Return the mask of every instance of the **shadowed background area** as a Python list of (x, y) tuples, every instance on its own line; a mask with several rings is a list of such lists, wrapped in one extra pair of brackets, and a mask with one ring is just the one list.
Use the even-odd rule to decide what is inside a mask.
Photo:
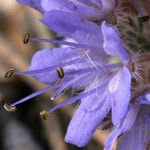
[(50, 48), (54, 46), (49, 44), (41, 43), (30, 43), (26, 45), (23, 44), (23, 33), (28, 32), (37, 37), (50, 38), (59, 38), (55, 34), (46, 29), (38, 20), (41, 17), (39, 13), (34, 10), (18, 4), (13, 0), (7, 0), (3, 1), (0, 1), (0, 99), (1, 103), (0, 114), (0, 150), (79, 150), (77, 149), (88, 150), (101, 149), (104, 141), (108, 133), (105, 131), (100, 131), (98, 128), (95, 133), (92, 140), (86, 147), (82, 148), (78, 148), (74, 146), (65, 143), (64, 138), (67, 126), (71, 117), (74, 112), (75, 104), (67, 106), (65, 106), (51, 114), (47, 121), (42, 120), (40, 117), (39, 112), (46, 109), (50, 108), (67, 97), (72, 92), (67, 92), (55, 102), (50, 102), (50, 93), (46, 93), (18, 106), (16, 113), (9, 113), (2, 109), (4, 102), (11, 103), (36, 91), (46, 86), (37, 81), (31, 77), (27, 76), (19, 76), (13, 77), (9, 80), (4, 78), (5, 73), (11, 68), (14, 68), (19, 71), (25, 71), (29, 65), (32, 55), (38, 50), (44, 48)]

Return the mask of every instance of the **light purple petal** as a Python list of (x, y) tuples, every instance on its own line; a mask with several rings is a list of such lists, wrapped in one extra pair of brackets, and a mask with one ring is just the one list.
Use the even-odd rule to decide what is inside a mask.
[(113, 27), (111, 27), (107, 26), (105, 22), (103, 22), (101, 27), (102, 29), (103, 36), (104, 38), (104, 42), (103, 46), (105, 51), (110, 55), (118, 57), (124, 64), (128, 63), (129, 59), (129, 57), (127, 53), (124, 48), (124, 46), (118, 34)]
[(71, 13), (72, 13), (79, 16), (80, 17), (85, 20), (101, 20), (105, 18), (116, 5), (116, 2), (117, 0), (83, 0), (78, 0), (74, 1), (70, 0), (42, 0), (42, 5), (44, 10), (47, 11), (58, 10), (65, 11)]
[(131, 130), (127, 132), (122, 135), (119, 139), (118, 145), (117, 146), (117, 150), (148, 150), (150, 145), (150, 130), (147, 124), (142, 111), (141, 111), (138, 116), (134, 126), (130, 129)]
[[(49, 11), (56, 10), (65, 11), (70, 13), (74, 13), (74, 14), (79, 16), (84, 19), (91, 18), (93, 17), (94, 19), (96, 15), (96, 12), (95, 7), (92, 7), (85, 4), (86, 2), (87, 4), (87, 1), (83, 3), (81, 2), (80, 1), (80, 0), (75, 2), (68, 0), (42, 0), (42, 5), (44, 10)], [(98, 7), (97, 4), (96, 6)]]
[(93, 101), (93, 104), (97, 102), (94, 102), (94, 99), (91, 99), (90, 95), (86, 100), (87, 101), (81, 100), (81, 103), (77, 109), (77, 110), (74, 115), (68, 127), (68, 129), (65, 138), (65, 142), (73, 144), (79, 147), (83, 147), (84, 146), (88, 143), (92, 136), (94, 132), (104, 118), (110, 110), (110, 101), (106, 98), (103, 102), (103, 103), (93, 110), (92, 111), (90, 110), (88, 111), (86, 107), (86, 101), (89, 108), (89, 104), (88, 101)]
[[(81, 54), (76, 48), (76, 50), (68, 48), (56, 48), (52, 49), (44, 49), (35, 53), (32, 59), (31, 64), (28, 70), (30, 71), (33, 70), (37, 70), (46, 68), (52, 66), (57, 65), (61, 63), (64, 63), (65, 61), (69, 61), (75, 57), (81, 55)], [(48, 84), (55, 82), (58, 78), (58, 75), (56, 71), (56, 69), (57, 67), (52, 70), (47, 72), (46, 72), (35, 74), (33, 74), (34, 77), (43, 83)]]
[(107, 77), (105, 73), (105, 75), (101, 73), (102, 75), (101, 79), (93, 78), (93, 80), (91, 80), (92, 82), (87, 88), (86, 86), (85, 92), (86, 92), (101, 85), (102, 85), (101, 89), (97, 90), (94, 94), (89, 97), (91, 98), (87, 97), (83, 98), (82, 101), (83, 106), (84, 104), (85, 102), (85, 110), (88, 111), (92, 111), (96, 109), (103, 104), (103, 102), (107, 100), (109, 104), (111, 101), (111, 97), (107, 94), (109, 93), (108, 90), (107, 85), (108, 87), (109, 80), (108, 75)]
[[(60, 11), (52, 11), (45, 13), (44, 18), (40, 21), (49, 28), (64, 36), (69, 37), (77, 41), (78, 42), (83, 44), (92, 46), (97, 47), (101, 50), (102, 50), (103, 39), (102, 37), (101, 28), (95, 24), (91, 22), (81, 20), (79, 17), (72, 14)], [(66, 18), (68, 19), (63, 19)]]
[[(112, 145), (113, 147), (114, 142), (119, 135), (123, 133), (123, 134), (132, 128), (133, 124), (134, 124), (140, 108), (139, 105), (130, 105), (129, 111), (128, 112), (122, 124), (123, 125), (119, 125), (121, 126), (115, 128), (110, 134), (107, 139), (105, 143), (105, 147), (104, 150), (112, 150)], [(126, 149), (129, 150), (131, 149)]]
[(17, 0), (17, 2), (22, 4), (25, 5), (26, 5), (39, 11), (42, 13), (44, 12), (44, 11), (41, 5), (41, 0)]
[(115, 126), (119, 126), (121, 122), (124, 118), (126, 113), (127, 113), (129, 103), (131, 95), (130, 91), (131, 85), (131, 75), (128, 69), (129, 68), (123, 67), (112, 79), (109, 84), (109, 91), (112, 97), (112, 119), (113, 123)]

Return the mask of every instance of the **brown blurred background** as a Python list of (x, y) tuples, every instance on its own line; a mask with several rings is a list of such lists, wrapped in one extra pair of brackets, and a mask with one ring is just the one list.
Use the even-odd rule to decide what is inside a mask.
[[(40, 117), (39, 112), (44, 109), (48, 109), (55, 105), (56, 102), (50, 102), (49, 98), (51, 93), (47, 93), (32, 99), (24, 103), (25, 104), (18, 105), (16, 113), (9, 113), (2, 109), (5, 102), (11, 103), (36, 91), (46, 86), (37, 81), (31, 77), (27, 76), (21, 76), (13, 77), (9, 80), (4, 78), (5, 73), (11, 68), (14, 68), (19, 71), (25, 71), (29, 65), (32, 55), (38, 50), (46, 47), (49, 48), (55, 45), (53, 45), (42, 43), (29, 43), (28, 45), (24, 45), (22, 41), (24, 32), (29, 32), (33, 35), (37, 37), (50, 38), (54, 38), (57, 36), (55, 34), (45, 28), (38, 20), (41, 16), (38, 12), (24, 6), (17, 4), (15, 0), (0, 0), (0, 99), (1, 103), (0, 112), (0, 150), (81, 150), (91, 150), (102, 149), (104, 140), (106, 138), (107, 132), (101, 131), (97, 129), (90, 143), (86, 147), (82, 148), (78, 148), (74, 146), (65, 143), (63, 138), (64, 138), (67, 126), (72, 115), (74, 111), (75, 105), (65, 106), (51, 114), (47, 121), (42, 120)], [(63, 99), (67, 98), (67, 94), (71, 94), (66, 92), (57, 102), (57, 103)]]

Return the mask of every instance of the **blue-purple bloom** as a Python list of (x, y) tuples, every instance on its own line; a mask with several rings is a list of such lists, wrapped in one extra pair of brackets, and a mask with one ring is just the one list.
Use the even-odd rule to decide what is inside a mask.
[[(140, 78), (140, 69), (137, 57), (127, 51), (120, 37), (116, 28), (103, 21), (101, 26), (87, 20), (91, 19), (92, 20), (103, 19), (114, 7), (117, 1), (109, 0), (79, 0), (75, 1), (67, 0), (42, 0), (38, 3), (34, 1), (25, 1), (17, 0), (21, 3), (25, 4), (42, 12), (44, 12), (43, 17), (40, 21), (47, 27), (59, 34), (74, 40), (74, 42), (63, 41), (48, 39), (40, 39), (31, 37), (30, 41), (37, 41), (55, 43), (68, 46), (61, 48), (43, 49), (34, 54), (30, 65), (27, 72), (15, 72), (14, 75), (25, 74), (31, 75), (41, 82), (49, 86), (28, 96), (10, 105), (11, 108), (38, 95), (56, 88), (56, 92), (51, 95), (51, 100), (55, 100), (65, 89), (70, 87), (75, 90), (79, 89), (83, 90), (76, 96), (68, 99), (58, 104), (49, 110), (48, 111), (49, 114), (61, 107), (79, 100), (80, 103), (68, 127), (65, 139), (67, 143), (75, 144), (79, 147), (85, 146), (89, 141), (97, 128), (110, 111), (112, 115), (113, 130), (108, 137), (105, 143), (105, 150), (111, 150), (115, 139), (120, 136), (117, 150), (134, 149), (137, 141), (139, 150), (144, 149), (149, 144), (150, 136), (149, 132), (150, 122), (150, 112), (147, 107), (150, 103), (150, 97), (149, 86), (143, 90), (139, 90), (135, 95), (132, 91), (134, 80)], [(131, 142), (132, 138), (136, 140)]]
[[(50, 20), (47, 25), (46, 19), (48, 21), (51, 14), (45, 15), (42, 21), (46, 25), (50, 28), (65, 36), (73, 38), (77, 42), (78, 48), (69, 47), (65, 48), (55, 48), (51, 50), (45, 49), (36, 53), (33, 57), (28, 71), (24, 73), (14, 73), (17, 74), (29, 74), (33, 76), (42, 82), (47, 84), (54, 83), (60, 77), (56, 70), (60, 66), (64, 72), (64, 76), (62, 80), (57, 84), (55, 84), (41, 91), (35, 93), (11, 105), (14, 106), (23, 102), (34, 96), (55, 88), (59, 89), (52, 95), (52, 100), (56, 99), (65, 88), (72, 87), (75, 89), (80, 87), (86, 89), (77, 96), (64, 101), (57, 105), (53, 108), (48, 111), (50, 113), (62, 106), (76, 101), (80, 99), (80, 104), (69, 125), (65, 139), (65, 141), (76, 145), (79, 147), (85, 146), (90, 139), (91, 139), (92, 135), (96, 129), (109, 112), (112, 109), (112, 119), (114, 126), (118, 127), (122, 122), (127, 112), (128, 106), (130, 99), (131, 76), (130, 72), (128, 68), (128, 63), (130, 59), (128, 53), (124, 49), (121, 41), (119, 37), (114, 28), (107, 26), (105, 22), (103, 22), (101, 27), (100, 27), (93, 23), (89, 22), (83, 22), (79, 17), (63, 12), (58, 13), (58, 10), (55, 17)], [(59, 17), (62, 18), (62, 15), (66, 15), (66, 17), (70, 20), (69, 24), (63, 20), (59, 22)], [(112, 56), (118, 58), (117, 63), (111, 63)], [(53, 26), (57, 14), (58, 24), (56, 22), (56, 26)], [(52, 10), (52, 17), (56, 13)], [(31, 40), (36, 40), (35, 38), (31, 38)], [(59, 23), (63, 24), (62, 27)], [(81, 46), (80, 43), (83, 43)], [(81, 47), (84, 45), (84, 48)]]

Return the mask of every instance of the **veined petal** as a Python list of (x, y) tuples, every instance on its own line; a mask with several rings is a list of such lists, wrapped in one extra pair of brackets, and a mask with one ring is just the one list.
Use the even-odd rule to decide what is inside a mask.
[(105, 52), (109, 54), (110, 55), (118, 57), (124, 64), (128, 63), (129, 59), (129, 56), (125, 50), (123, 46), (123, 44), (118, 34), (113, 27), (111, 27), (107, 26), (105, 22), (103, 22), (101, 27), (102, 29), (102, 31), (104, 39), (104, 43), (103, 45)]
[(60, 3), (56, 0), (41, 0), (41, 4), (44, 10), (47, 11), (55, 10), (68, 11), (68, 9), (67, 9)]
[(119, 126), (121, 122), (124, 118), (126, 113), (127, 113), (129, 103), (131, 95), (130, 91), (131, 85), (131, 75), (128, 69), (129, 68), (123, 67), (111, 80), (109, 84), (109, 90), (110, 94), (112, 97), (112, 103), (111, 101), (112, 109), (112, 119), (113, 123), (115, 126)]
[(119, 139), (118, 145), (117, 146), (117, 150), (136, 150), (134, 149), (139, 150), (148, 150), (150, 147), (150, 130), (144, 116), (143, 112), (141, 111), (138, 116), (134, 126), (127, 132), (122, 135)]
[(94, 82), (92, 83), (87, 87), (86, 86), (85, 92), (86, 92), (92, 89), (98, 87), (96, 86), (103, 85), (100, 87), (102, 88), (98, 90), (93, 94), (89, 96), (91, 97), (86, 97), (82, 99), (82, 104), (84, 105), (85, 102), (85, 110), (88, 111), (92, 111), (99, 108), (103, 103), (103, 102), (107, 100), (109, 104), (111, 101), (111, 97), (107, 94), (109, 93), (108, 90), (107, 85), (108, 87), (109, 80), (110, 80), (108, 76), (105, 75), (107, 74), (102, 74), (101, 72), (102, 76), (101, 79), (96, 78), (92, 80)]
[(69, 0), (42, 0), (42, 5), (44, 10), (47, 11), (57, 10), (64, 11), (77, 15), (81, 18), (85, 20), (103, 20), (110, 12), (116, 5), (116, 2), (117, 0), (83, 0), (75, 0), (77, 1)]
[[(77, 16), (70, 13), (65, 12), (61, 11), (52, 11), (45, 13), (44, 17), (41, 21), (44, 25), (60, 34), (71, 38), (77, 41), (78, 42), (83, 44), (92, 46), (97, 47), (101, 50), (102, 50), (102, 46), (103, 40), (101, 30), (101, 28), (95, 24), (91, 22), (81, 20), (81, 18)], [(66, 19), (63, 18), (68, 18)]]
[(37, 10), (41, 12), (42, 14), (44, 11), (41, 5), (41, 0), (17, 0), (17, 2), (28, 6)]
[[(45, 68), (52, 66), (59, 65), (57, 64), (63, 63), (68, 60), (68, 61), (72, 59), (80, 54), (82, 54), (77, 50), (79, 49), (74, 50), (70, 48), (55, 48), (53, 49), (44, 49), (35, 53), (31, 61), (31, 64), (29, 68), (28, 69), (29, 71), (42, 69)], [(60, 66), (55, 66), (57, 67), (52, 70), (47, 72), (45, 72), (31, 75), (33, 76), (37, 79), (43, 83), (47, 84), (55, 82), (58, 78), (58, 75), (56, 71), (56, 68)]]
[[(86, 111), (85, 108), (86, 103), (83, 104), (82, 101), (79, 107), (75, 113), (68, 127), (68, 129), (65, 138), (65, 142), (73, 144), (79, 147), (83, 147), (84, 146), (88, 143), (92, 136), (94, 132), (104, 118), (110, 110), (110, 102), (106, 100), (105, 100), (102, 105), (98, 108), (92, 111)], [(89, 95), (89, 99), (86, 99), (86, 101), (91, 100)]]

